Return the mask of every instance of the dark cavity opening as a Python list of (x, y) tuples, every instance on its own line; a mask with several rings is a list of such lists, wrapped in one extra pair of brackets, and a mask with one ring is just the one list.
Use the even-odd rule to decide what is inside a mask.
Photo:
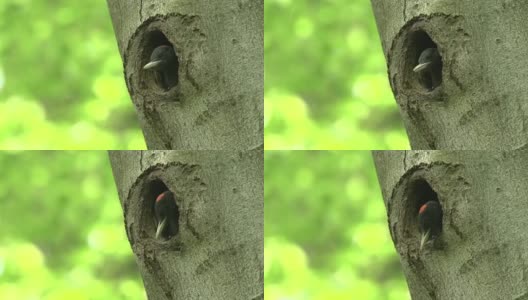
[(438, 198), (437, 194), (431, 187), (428, 182), (424, 179), (418, 179), (410, 184), (408, 194), (408, 200), (414, 216), (418, 216), (418, 213), (421, 206), (427, 202), (434, 201), (438, 202)]
[[(175, 48), (161, 31), (150, 31), (145, 38), (145, 43), (141, 57), (141, 67), (148, 86), (152, 86), (154, 85), (165, 91), (167, 91), (173, 88), (178, 84), (179, 64), (179, 59)], [(149, 65), (148, 69), (144, 69), (148, 64), (155, 61), (160, 62), (158, 63)]]
[[(412, 82), (416, 82), (418, 87), (430, 92), (439, 87), (442, 83), (442, 69), (443, 65), (442, 58), (439, 52), (437, 45), (425, 31), (415, 31), (410, 34), (408, 50), (406, 59), (407, 63), (407, 74), (411, 74), (413, 79)], [(420, 64), (425, 61), (420, 61), (420, 56), (428, 62), (427, 64)]]
[[(179, 219), (179, 210), (175, 201), (175, 197), (163, 181), (158, 178), (147, 183), (145, 188), (144, 199), (148, 207), (144, 207), (150, 211), (149, 224), (152, 224), (152, 228), (149, 230), (155, 238), (159, 224), (165, 220), (163, 228), (160, 232), (158, 239), (167, 240), (176, 235), (178, 231)], [(158, 197), (164, 192), (168, 192), (162, 201), (157, 201)]]
[[(408, 187), (408, 204), (405, 218), (408, 230), (411, 235), (409, 237), (421, 242), (425, 232), (429, 232), (429, 238), (424, 242), (426, 243), (433, 242), (434, 247), (438, 249), (443, 248), (442, 244), (438, 244), (436, 238), (442, 232), (442, 207), (437, 194), (426, 180), (421, 178), (410, 183)], [(420, 208), (427, 203), (428, 203), (428, 210), (423, 212), (422, 218), (419, 217)], [(440, 210), (433, 208), (435, 206), (428, 202), (431, 202), (438, 204)], [(420, 243), (416, 243), (416, 246), (419, 247)]]

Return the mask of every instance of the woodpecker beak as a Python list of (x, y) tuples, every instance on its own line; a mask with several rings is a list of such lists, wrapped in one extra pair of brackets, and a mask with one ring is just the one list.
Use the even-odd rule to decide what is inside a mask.
[(427, 233), (422, 234), (422, 236), (420, 242), (420, 252), (422, 251), (423, 247), (427, 242), (429, 240), (430, 232), (430, 231), (425, 232)]
[(163, 230), (165, 227), (167, 222), (167, 218), (165, 218), (161, 221), (163, 222), (158, 223), (158, 224), (156, 232), (156, 239), (159, 239)]
[(423, 63), (419, 64), (413, 68), (413, 71), (416, 72), (420, 72), (428, 68), (431, 63), (432, 62), (425, 62), (427, 63)]
[(156, 61), (152, 61), (146, 64), (143, 68), (144, 70), (151, 69), (158, 67), (162, 62), (162, 60), (158, 60)]

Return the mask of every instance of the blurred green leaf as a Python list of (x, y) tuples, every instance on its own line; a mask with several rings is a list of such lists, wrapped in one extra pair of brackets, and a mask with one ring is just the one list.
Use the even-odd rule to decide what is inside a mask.
[(409, 143), (387, 79), (386, 65), (371, 9), (369, 0), (299, 1), (277, 0), (265, 2), (265, 33), (264, 40), (265, 62), (265, 149), (409, 149)]
[(11, 152), (1, 151), (0, 164), (5, 175), (0, 183), (0, 299), (145, 299), (144, 290), (124, 228), (122, 211), (113, 179), (106, 151), (80, 151), (76, 152), (60, 151), (31, 151)]
[(399, 299), (410, 299), (399, 261), (388, 230), (385, 207), (378, 184), (370, 152), (360, 151), (265, 151), (265, 184), (265, 251), (264, 274), (266, 299)]
[[(5, 29), (0, 34), (0, 149), (145, 149), (146, 147), (132, 103), (129, 98), (123, 76), (122, 64), (108, 11), (106, 1), (75, 2), (62, 0), (48, 2), (43, 1), (6, 0), (0, 2), (0, 26)], [(12, 22), (12, 20), (31, 20), (31, 22)]]

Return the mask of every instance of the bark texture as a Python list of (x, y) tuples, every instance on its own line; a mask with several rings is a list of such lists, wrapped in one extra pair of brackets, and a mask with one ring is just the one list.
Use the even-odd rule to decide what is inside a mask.
[[(109, 151), (110, 160), (124, 214), (126, 231), (142, 276), (149, 299), (226, 299), (263, 299), (263, 151), (253, 150), (240, 152), (231, 151)], [(179, 211), (179, 233), (167, 241), (155, 238), (154, 202), (157, 195), (168, 188), (175, 194)]]
[[(263, 0), (227, 0), (223, 1), (193, 0), (171, 1), (107, 0), (120, 53), (123, 60), (126, 84), (138, 115), (148, 149), (223, 149), (244, 150), (263, 146)], [(143, 66), (147, 63), (154, 48), (161, 45), (173, 45), (178, 59), (178, 84), (167, 91), (156, 84), (155, 72), (143, 70)]]
[[(413, 149), (518, 149), (528, 144), (528, 86), (525, 81), (528, 70), (528, 28), (525, 21), (528, 11), (528, 1), (496, 0), (450, 0), (434, 1), (412, 0), (371, 0), (388, 67), (389, 80), (403, 119)], [(420, 83), (420, 76), (412, 70), (417, 63), (420, 52), (427, 47), (437, 47), (442, 57), (441, 79), (443, 83), (431, 92)]]
[[(398, 252), (409, 287), (413, 299), (528, 299), (528, 232), (528, 207), (527, 203), (528, 187), (528, 150), (516, 150), (507, 152), (489, 151), (375, 151), (373, 155), (386, 208), (391, 236)], [(417, 217), (420, 204), (430, 200), (438, 200), (443, 209), (443, 231), (437, 240), (423, 251), (419, 252), (419, 234)]]

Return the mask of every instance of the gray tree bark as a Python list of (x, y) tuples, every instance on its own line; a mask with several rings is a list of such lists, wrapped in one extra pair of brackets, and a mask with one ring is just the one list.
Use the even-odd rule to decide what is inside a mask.
[[(528, 149), (504, 152), (492, 151), (374, 151), (373, 156), (388, 216), (390, 232), (401, 261), (411, 294), (413, 299), (528, 299), (528, 234), (525, 230), (528, 226), (528, 201)], [(430, 200), (438, 200), (443, 209), (443, 231), (434, 244), (419, 252), (419, 232), (417, 218), (419, 205)]]
[[(516, 149), (528, 145), (528, 89), (526, 78), (528, 67), (526, 17), (528, 13), (528, 1), (461, 0), (425, 1), (421, 0), (371, 0), (388, 68), (389, 80), (407, 131), (412, 149)], [(420, 75), (413, 71), (421, 51), (429, 47), (437, 47), (442, 57), (442, 66), (439, 71), (443, 83), (431, 91), (423, 86)]]
[[(263, 151), (253, 150), (240, 152), (231, 151), (110, 151), (109, 155), (124, 215), (126, 232), (140, 270), (149, 299), (226, 299), (263, 299)], [(156, 195), (168, 188), (178, 197), (179, 227), (178, 234), (167, 241), (155, 238), (155, 220), (153, 208)]]
[[(148, 149), (228, 149), (241, 150), (263, 147), (263, 0), (228, 0), (220, 1), (198, 0), (164, 1), (130, 0), (107, 0), (119, 49), (124, 65), (125, 80), (139, 118)], [(149, 60), (152, 50), (161, 44), (172, 45), (178, 58), (178, 83), (168, 91), (156, 85), (155, 72), (142, 69)]]

